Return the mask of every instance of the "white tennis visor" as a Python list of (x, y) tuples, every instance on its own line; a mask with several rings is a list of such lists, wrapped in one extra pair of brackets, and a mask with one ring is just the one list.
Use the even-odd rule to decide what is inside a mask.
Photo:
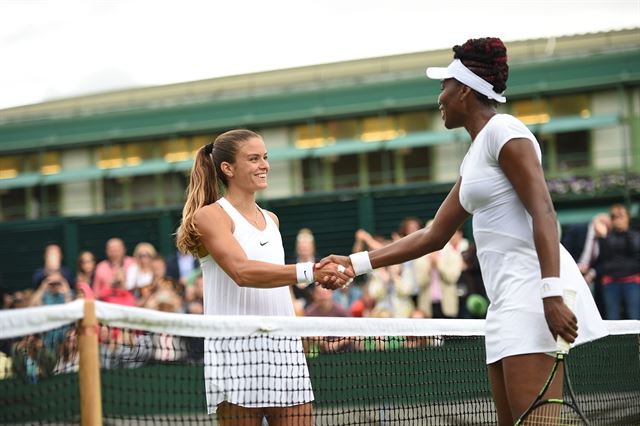
[(466, 85), (489, 98), (501, 103), (505, 103), (507, 99), (503, 95), (495, 92), (491, 84), (474, 73), (465, 66), (459, 59), (455, 59), (446, 67), (430, 67), (426, 69), (426, 74), (428, 78), (438, 80), (453, 78)]

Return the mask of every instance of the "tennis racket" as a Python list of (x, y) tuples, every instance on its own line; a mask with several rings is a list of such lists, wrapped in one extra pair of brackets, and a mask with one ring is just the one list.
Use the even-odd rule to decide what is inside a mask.
[[(562, 337), (558, 336), (557, 341), (556, 354), (556, 358), (550, 373), (541, 390), (534, 401), (515, 423), (515, 426), (526, 425), (591, 425), (578, 405), (570, 382), (568, 367), (566, 361), (570, 346)], [(557, 372), (563, 368), (564, 372), (564, 387), (563, 396), (559, 399), (552, 398), (546, 399), (544, 397), (551, 384), (555, 379)], [(575, 302), (576, 294), (574, 290), (565, 290), (563, 296), (563, 300), (568, 307), (573, 310)]]

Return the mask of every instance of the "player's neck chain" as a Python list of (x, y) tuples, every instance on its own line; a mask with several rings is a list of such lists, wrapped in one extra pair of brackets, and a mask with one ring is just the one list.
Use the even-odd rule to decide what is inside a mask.
[(239, 213), (248, 221), (254, 225), (255, 227), (259, 227), (259, 217), (260, 211), (257, 205), (255, 205), (255, 209), (253, 217), (251, 217), (251, 214), (246, 214), (239, 208), (235, 206), (234, 206)]

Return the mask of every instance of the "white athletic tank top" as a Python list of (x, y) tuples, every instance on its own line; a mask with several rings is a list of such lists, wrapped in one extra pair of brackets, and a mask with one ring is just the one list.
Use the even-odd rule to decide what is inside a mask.
[[(204, 313), (208, 315), (253, 315), (276, 316), (294, 316), (294, 311), (289, 288), (285, 286), (271, 289), (266, 289), (243, 287), (238, 286), (214, 260), (212, 256), (208, 255), (200, 259), (204, 285)], [(220, 198), (217, 202), (233, 220), (234, 226), (234, 236), (250, 260), (257, 260), (282, 265), (284, 264), (284, 250), (279, 229), (269, 214), (259, 209), (266, 222), (265, 230), (260, 230), (255, 227), (224, 198)]]

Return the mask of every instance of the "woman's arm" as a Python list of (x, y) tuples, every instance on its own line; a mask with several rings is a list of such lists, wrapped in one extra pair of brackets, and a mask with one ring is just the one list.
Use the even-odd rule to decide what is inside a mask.
[[(233, 235), (233, 223), (231, 219), (218, 204), (211, 204), (200, 209), (195, 216), (196, 225), (200, 234), (200, 240), (206, 250), (234, 282), (243, 287), (271, 288), (291, 285), (297, 282), (296, 265), (281, 265), (248, 259), (244, 251)], [(337, 265), (328, 265), (324, 268), (315, 270), (312, 279), (318, 282), (324, 282), (331, 279), (332, 274), (336, 276), (340, 285), (347, 282), (352, 276), (337, 271)]]
[[(560, 277), (560, 249), (556, 215), (550, 195), (547, 187), (542, 168), (532, 144), (528, 139), (512, 139), (504, 145), (499, 156), (499, 162), (500, 166), (512, 185), (522, 203), (532, 218), (533, 236), (535, 246), (540, 265), (542, 278)], [(561, 297), (543, 297), (545, 314), (550, 330), (554, 336), (559, 333), (567, 342), (573, 342), (577, 334), (577, 321), (574, 314), (566, 307)]]
[[(369, 252), (369, 256), (372, 268), (375, 269), (390, 265), (400, 264), (440, 249), (447, 243), (453, 234), (464, 222), (470, 214), (464, 210), (459, 201), (459, 191), (461, 181), (460, 177), (441, 205), (436, 214), (431, 226), (412, 233), (386, 246)], [(338, 263), (350, 268), (351, 264), (350, 258), (343, 256), (332, 255), (325, 258), (317, 265), (321, 267), (331, 262)]]
[(532, 218), (533, 228), (533, 237), (541, 268), (542, 277), (558, 277), (560, 271), (559, 238), (555, 210), (544, 177), (543, 171), (531, 142), (527, 139), (513, 139), (505, 144), (500, 153), (499, 158), (500, 166), (512, 185), (522, 203)]
[(470, 214), (464, 210), (459, 201), (459, 192), (461, 181), (460, 177), (439, 208), (431, 225), (421, 229), (379, 249), (369, 252), (371, 262), (373, 269), (385, 266), (402, 263), (422, 256), (428, 253), (442, 249), (454, 233), (464, 222)]

